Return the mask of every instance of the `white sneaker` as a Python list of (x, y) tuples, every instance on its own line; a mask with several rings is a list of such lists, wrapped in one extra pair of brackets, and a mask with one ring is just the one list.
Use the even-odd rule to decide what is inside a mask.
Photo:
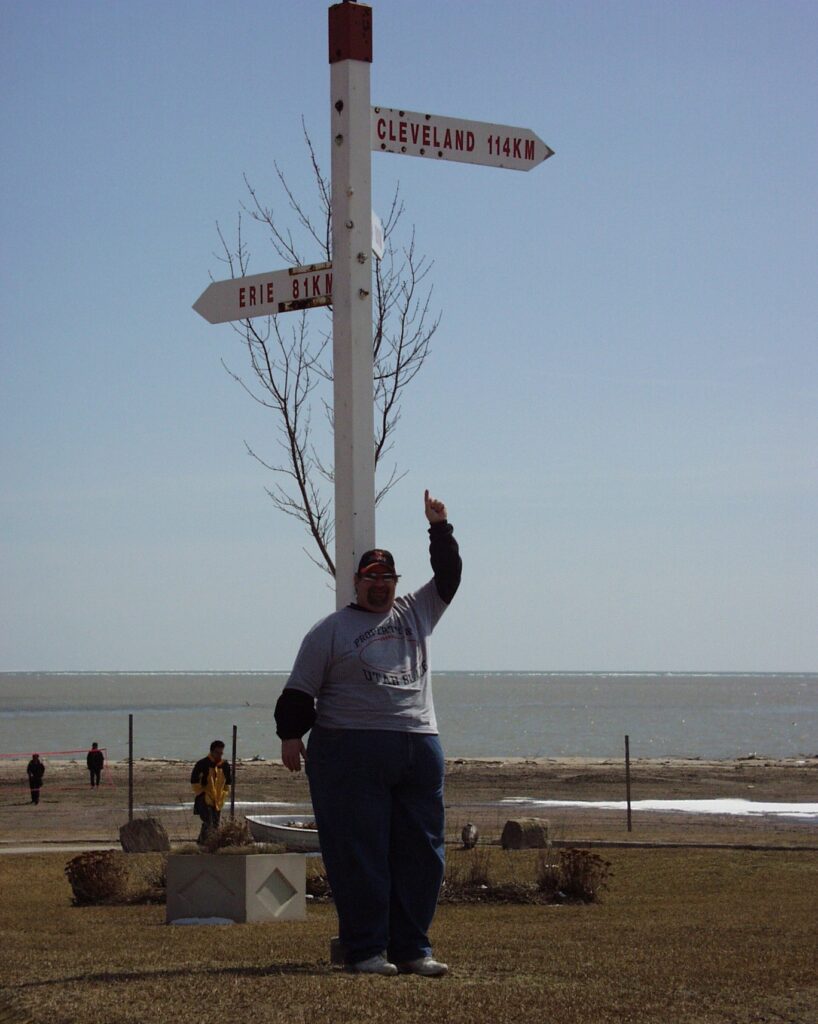
[(396, 965), (390, 962), (382, 954), (377, 954), (365, 960), (352, 964), (351, 970), (357, 973), (376, 974), (386, 976), (393, 976), (398, 974), (398, 969)]
[(426, 956), (399, 964), (397, 969), (401, 973), (407, 973), (416, 974), (429, 977), (436, 977), (445, 975), (449, 969), (447, 964), (440, 962), (430, 956)]

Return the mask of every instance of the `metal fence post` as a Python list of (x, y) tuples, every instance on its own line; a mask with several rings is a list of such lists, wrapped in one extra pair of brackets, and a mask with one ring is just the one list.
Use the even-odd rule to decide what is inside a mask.
[(134, 786), (133, 771), (133, 715), (131, 712), (128, 717), (128, 748), (129, 752), (128, 759), (128, 819), (129, 823), (133, 821), (133, 790)]
[(236, 777), (236, 762), (237, 740), (237, 725), (233, 724), (232, 739), (231, 784), (230, 811), (230, 817), (232, 821), (235, 817), (235, 799)]
[(625, 735), (625, 758), (626, 780), (627, 819), (627, 831), (632, 832), (631, 794), (630, 759), (629, 736)]

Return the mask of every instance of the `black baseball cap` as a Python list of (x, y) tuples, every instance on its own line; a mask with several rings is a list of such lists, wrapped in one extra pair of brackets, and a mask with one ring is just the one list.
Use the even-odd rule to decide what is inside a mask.
[(389, 551), (382, 549), (373, 549), (364, 553), (360, 559), (357, 571), (359, 575), (365, 572), (380, 569), (395, 573), (395, 564), (393, 556)]

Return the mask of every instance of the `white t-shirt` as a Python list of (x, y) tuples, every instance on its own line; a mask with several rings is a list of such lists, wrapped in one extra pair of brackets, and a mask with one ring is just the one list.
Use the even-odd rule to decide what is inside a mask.
[(391, 610), (384, 614), (346, 607), (319, 621), (305, 636), (285, 688), (297, 689), (317, 698), (316, 725), (328, 728), (386, 730), (436, 734), (437, 728), (432, 695), (428, 640), (447, 606), (431, 580), (414, 593), (397, 598)]

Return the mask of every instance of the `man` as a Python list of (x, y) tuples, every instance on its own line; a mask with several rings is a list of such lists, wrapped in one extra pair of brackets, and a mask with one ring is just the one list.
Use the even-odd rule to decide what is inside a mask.
[(100, 786), (101, 772), (104, 765), (104, 756), (103, 751), (99, 750), (97, 742), (93, 742), (91, 750), (87, 753), (87, 766), (90, 776), (90, 784), (92, 788)]
[(35, 805), (39, 803), (42, 782), (45, 770), (45, 766), (39, 757), (39, 753), (33, 753), (31, 758), (27, 766), (27, 773), (30, 789), (31, 799), (31, 803)]
[(201, 818), (202, 824), (197, 841), (200, 845), (204, 843), (211, 831), (218, 829), (220, 821), (220, 814), (230, 789), (232, 782), (230, 765), (223, 759), (225, 744), (220, 740), (215, 740), (211, 743), (209, 755), (196, 763), (191, 774), (191, 785), (195, 795), (193, 812)]
[[(339, 935), (350, 969), (361, 973), (443, 975), (449, 968), (433, 958), (427, 933), (436, 909), (444, 862), (443, 758), (433, 706), (428, 649), (428, 638), (460, 585), (461, 560), (444, 504), (425, 493), (425, 512), (429, 527), (432, 580), (413, 593), (396, 599), (397, 576), (393, 554), (380, 548), (363, 554), (354, 580), (356, 601), (317, 623), (304, 638), (290, 676), (276, 707), (277, 731), (282, 740), (282, 761), (292, 771), (299, 771), (304, 756), (323, 857), (339, 918)], [(306, 752), (301, 737), (312, 729)]]

